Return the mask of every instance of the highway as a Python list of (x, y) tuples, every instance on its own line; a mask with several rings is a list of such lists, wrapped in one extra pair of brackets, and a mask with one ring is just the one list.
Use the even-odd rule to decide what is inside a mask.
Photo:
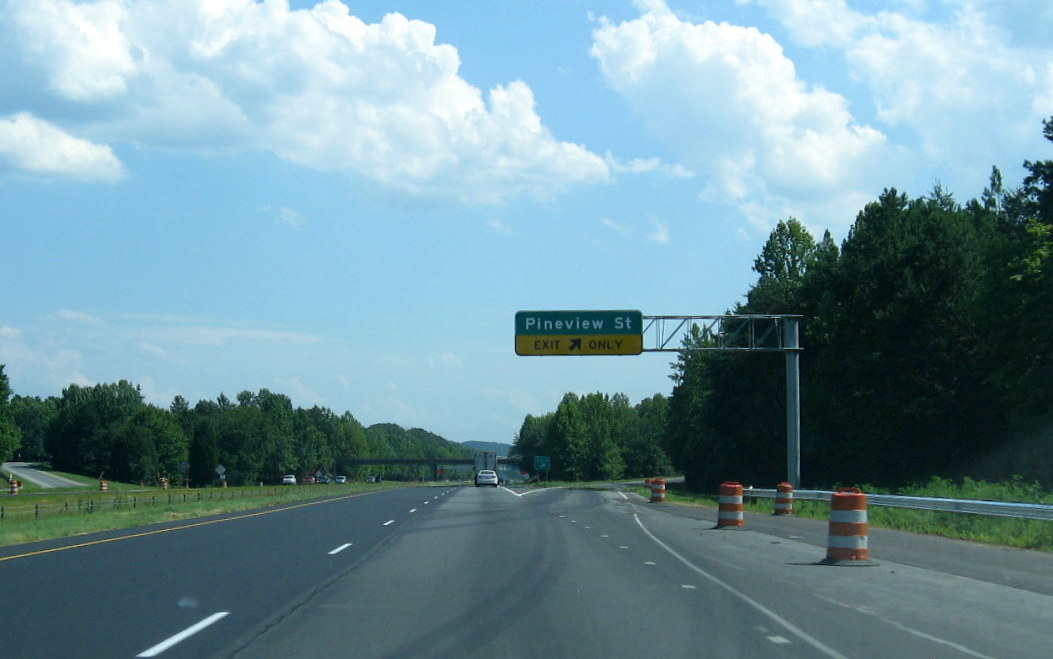
[(47, 488), (83, 487), (85, 484), (37, 468), (35, 465), (23, 462), (5, 462), (0, 465), (0, 471), (6, 472), (23, 481), (31, 482), (40, 487)]
[(715, 530), (715, 512), (647, 502), (638, 496), (615, 491), (421, 487), (338, 498), (212, 518), (0, 549), (0, 642), (5, 657), (281, 657), (315, 655), (341, 657), (641, 657), (1048, 657), (1053, 646), (1053, 562), (1051, 556), (888, 532), (871, 538), (872, 567), (816, 566), (825, 555), (821, 522), (748, 515), (748, 530)]

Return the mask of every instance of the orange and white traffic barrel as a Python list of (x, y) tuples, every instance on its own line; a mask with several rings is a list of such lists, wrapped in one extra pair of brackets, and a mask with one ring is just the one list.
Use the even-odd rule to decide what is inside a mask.
[(744, 527), (743, 487), (741, 483), (724, 481), (720, 486), (719, 490), (717, 528), (739, 528)]
[(102, 492), (107, 492), (108, 490), (108, 481), (104, 480), (100, 480), (99, 483), (99, 491)]
[(775, 515), (793, 515), (793, 487), (790, 483), (784, 482), (777, 485), (774, 512)]
[(21, 488), (21, 482), (15, 478), (10, 481), (10, 494), (14, 495), (18, 494)]
[(651, 487), (651, 495), (650, 502), (664, 502), (665, 498), (666, 482), (663, 478), (650, 479)]
[(831, 497), (831, 507), (829, 525), (827, 558), (820, 563), (838, 565), (872, 565), (869, 560), (868, 537), (867, 496), (857, 488), (839, 488)]

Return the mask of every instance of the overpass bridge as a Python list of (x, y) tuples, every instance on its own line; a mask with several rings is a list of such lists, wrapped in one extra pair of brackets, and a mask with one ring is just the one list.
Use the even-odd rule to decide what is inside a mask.
[[(461, 465), (475, 465), (475, 457), (469, 458), (358, 458), (347, 460), (346, 464), (353, 466), (371, 465), (430, 466), (432, 471), (432, 480), (438, 480), (439, 470), (442, 466)], [(520, 462), (520, 456), (499, 457), (497, 459), (498, 465), (511, 465), (518, 466)]]

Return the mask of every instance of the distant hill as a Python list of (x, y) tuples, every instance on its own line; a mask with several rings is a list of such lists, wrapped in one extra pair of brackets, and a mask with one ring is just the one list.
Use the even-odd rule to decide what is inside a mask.
[(502, 456), (506, 457), (510, 455), (512, 450), (512, 445), (503, 443), (489, 442), (470, 441), (466, 442), (462, 442), (462, 445), (479, 451), (493, 451), (497, 453), (499, 457)]
[(472, 457), (471, 453), (462, 445), (420, 428), (405, 429), (393, 423), (378, 423), (366, 428), (366, 434), (375, 446), (376, 457), (402, 457), (406, 458), (435, 457), (449, 458), (458, 457)]

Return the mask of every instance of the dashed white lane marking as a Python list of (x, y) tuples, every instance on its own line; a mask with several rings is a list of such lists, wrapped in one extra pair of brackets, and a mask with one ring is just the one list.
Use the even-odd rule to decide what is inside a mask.
[(791, 641), (782, 636), (776, 635), (771, 636), (767, 636), (768, 640), (776, 644), (790, 644)]
[(335, 555), (352, 546), (352, 543), (346, 543), (328, 552), (329, 555)]
[(647, 565), (652, 565), (650, 566), (656, 565), (656, 562), (650, 561), (645, 561), (644, 564)]
[(137, 657), (154, 657), (180, 642), (206, 628), (229, 614), (229, 612), (217, 612), (192, 626), (139, 654)]
[(707, 572), (694, 564), (656, 537), (641, 521), (638, 514), (634, 513), (634, 519), (638, 525), (648, 537), (660, 547), (687, 567), (701, 576), (732, 595), (738, 598), (789, 632), (825, 655), (834, 659), (848, 659), (836, 651), (758, 602), (735, 589), (725, 582)]
[(416, 508), (414, 508), (410, 510), (409, 513), (412, 513), (410, 514), (417, 512), (418, 509)]
[(396, 521), (392, 519), (393, 520), (389, 520), (382, 525), (383, 526), (388, 526), (394, 523)]
[(681, 588), (683, 589), (692, 590), (696, 590), (697, 586), (690, 584), (681, 584)]

